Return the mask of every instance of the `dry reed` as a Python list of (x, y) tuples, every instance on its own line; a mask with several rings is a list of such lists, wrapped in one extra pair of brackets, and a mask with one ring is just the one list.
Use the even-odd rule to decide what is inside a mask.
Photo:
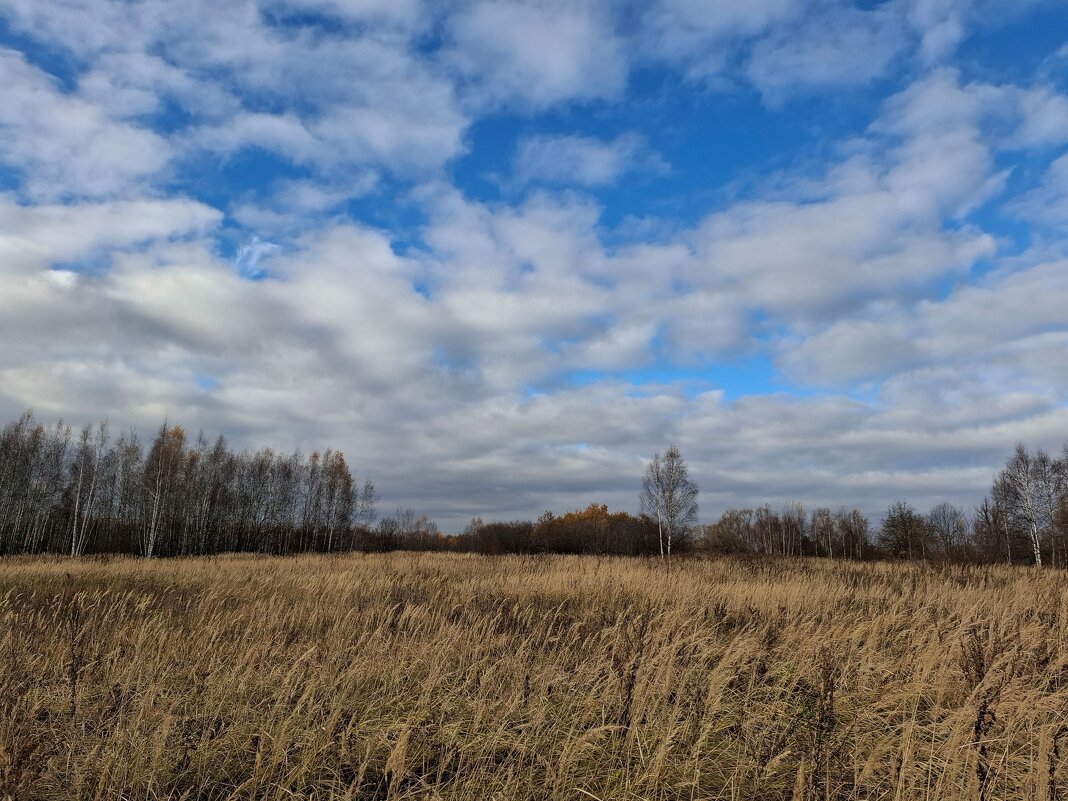
[(654, 561), (568, 557), (527, 558), (400, 554), (278, 558), (243, 556), (178, 560), (11, 558), (0, 564), (0, 797), (35, 799), (602, 799), (1068, 799), (1068, 767), (1061, 765), (1068, 731), (1068, 648), (1063, 637), (1068, 573), (1023, 569), (729, 559), (678, 562), (669, 573)]

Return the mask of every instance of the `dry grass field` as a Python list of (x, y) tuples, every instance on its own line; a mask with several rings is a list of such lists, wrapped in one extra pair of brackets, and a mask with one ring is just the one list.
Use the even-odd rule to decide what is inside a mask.
[(233, 557), (174, 561), (23, 559), (0, 561), (0, 797), (35, 799), (605, 799), (1058, 799), (1068, 792), (1068, 645), (1065, 641), (1067, 573), (1023, 569), (736, 560), (678, 562), (670, 574), (652, 560), (358, 554), (344, 557), (271, 558)]

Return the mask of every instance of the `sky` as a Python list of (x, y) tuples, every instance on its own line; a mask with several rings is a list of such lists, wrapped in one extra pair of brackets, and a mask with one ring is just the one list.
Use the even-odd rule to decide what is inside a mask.
[(677, 442), (701, 491), (701, 519), (752, 504), (854, 505), (874, 516), (901, 497), (923, 509), (943, 501), (974, 506), (1017, 441), (1058, 451), (1068, 436), (1068, 2), (976, 0), (615, 0), (0, 0), (0, 415), (108, 421), (148, 437), (164, 418), (245, 447), (341, 448), (359, 478), (376, 482), (383, 512), (409, 505), (455, 531), (472, 517), (512, 520), (599, 503), (636, 512), (642, 471), (653, 453)]

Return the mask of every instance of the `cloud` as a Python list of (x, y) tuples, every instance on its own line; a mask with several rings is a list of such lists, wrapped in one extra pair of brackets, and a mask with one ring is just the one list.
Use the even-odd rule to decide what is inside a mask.
[(920, 351), (903, 325), (869, 320), (847, 319), (804, 339), (793, 346), (784, 346), (779, 366), (798, 383), (813, 385), (847, 386), (856, 382), (881, 378), (915, 366), (922, 358)]
[(649, 5), (643, 17), (643, 26), (649, 31), (647, 47), (652, 55), (684, 66), (692, 77), (711, 78), (719, 75), (731, 60), (738, 42), (751, 40), (804, 15), (807, 3), (803, 0), (732, 0), (711, 5), (695, 0), (658, 0)]
[(687, 299), (722, 297), (721, 305), (736, 306), (805, 331), (824, 320), (865, 312), (873, 302), (893, 302), (918, 297), (939, 281), (964, 275), (977, 260), (995, 255), (995, 239), (972, 225), (952, 221), (963, 210), (973, 208), (990, 196), (993, 155), (985, 144), (967, 91), (946, 75), (920, 81), (887, 101), (882, 115), (863, 142), (853, 142), (851, 151), (823, 174), (780, 179), (772, 196), (741, 200), (705, 219), (688, 237), (695, 256), (681, 272), (690, 290)]
[[(202, 150), (228, 157), (247, 148), (261, 148), (299, 164), (327, 171), (342, 166), (381, 167), (407, 176), (436, 171), (461, 152), (468, 119), (458, 106), (452, 85), (409, 40), (428, 22), (417, 3), (318, 2), (219, 5), (200, 0), (148, 0), (135, 6), (103, 0), (74, 6), (45, 6), (18, 1), (6, 13), (12, 27), (68, 51), (92, 67), (77, 79), (77, 93), (52, 99), (36, 118), (86, 119), (80, 124), (64, 123), (63, 130), (39, 124), (23, 136), (53, 150), (64, 147), (64, 134), (83, 142), (87, 133), (100, 143), (95, 177), (152, 174), (174, 157), (195, 158)], [(350, 23), (329, 34), (300, 24), (313, 9)], [(179, 135), (166, 138), (119, 120), (156, 121), (162, 114)], [(128, 161), (108, 155), (124, 151)], [(198, 21), (209, 17), (212, 25), (202, 27)], [(99, 120), (105, 108), (112, 121)]]
[(1068, 98), (1046, 87), (1027, 90), (1007, 91), (1017, 103), (1020, 124), (1012, 137), (1012, 144), (1023, 149), (1060, 145), (1068, 142)]
[(668, 169), (666, 163), (656, 154), (650, 151), (642, 137), (634, 134), (624, 134), (613, 140), (606, 141), (592, 137), (578, 136), (538, 136), (525, 138), (518, 143), (514, 164), (514, 178), (519, 184), (542, 183), (591, 187), (611, 185), (630, 172), (661, 173)]
[(993, 0), (905, 0), (901, 3), (909, 22), (920, 36), (920, 57), (929, 64), (937, 64), (949, 58), (974, 29), (981, 26), (992, 27), (1002, 25), (1047, 0), (1026, 0), (1006, 6)]
[(806, 17), (799, 26), (781, 27), (754, 44), (746, 66), (746, 74), (769, 103), (776, 104), (791, 99), (797, 91), (861, 86), (886, 74), (896, 58), (907, 45), (900, 17), (886, 6), (877, 6), (873, 11), (862, 11), (848, 7), (821, 14), (817, 12)]
[(320, 224), (324, 215), (331, 216), (339, 213), (345, 202), (371, 194), (379, 184), (380, 176), (377, 172), (367, 170), (348, 175), (334, 175), (332, 181), (304, 179), (278, 180), (260, 195), (241, 200), (230, 209), (231, 217), (251, 230), (282, 236), (295, 236), (312, 224)]
[(1001, 26), (1048, 0), (1030, 0), (1007, 7), (987, 0), (889, 0), (874, 4), (860, 4), (837, 0), (756, 0), (710, 4), (694, 0), (656, 0), (645, 7), (638, 53), (655, 63), (666, 63), (681, 69), (691, 79), (717, 89), (729, 89), (747, 81), (759, 91), (770, 106), (779, 106), (799, 95), (865, 85), (908, 67), (916, 61), (926, 67), (943, 66), (975, 29)]
[(954, 2), (954, 0), (913, 0), (907, 7), (908, 20), (921, 35), (920, 51), (923, 58), (930, 63), (941, 61), (955, 50), (966, 35), (966, 20), (969, 3)]
[(1044, 174), (1040, 184), (1014, 200), (1010, 205), (1011, 210), (1021, 218), (1058, 229), (1063, 228), (1068, 222), (1068, 153), (1053, 161)]
[[(932, 370), (947, 370), (971, 376), (990, 390), (1000, 387), (1041, 387), (1047, 401), (1060, 403), (1068, 400), (1068, 387), (1049, 377), (1065, 375), (1049, 352), (1068, 336), (1068, 325), (1063, 318), (1063, 304), (1068, 301), (1068, 261), (1058, 260), (993, 274), (976, 284), (962, 285), (941, 300), (923, 302), (912, 307), (896, 306), (886, 308), (878, 319), (842, 319), (800, 342), (781, 342), (782, 367), (800, 381), (811, 384), (848, 385), (855, 381), (924, 374)], [(976, 354), (983, 354), (981, 366), (974, 363)]]
[(465, 93), (472, 104), (540, 109), (559, 103), (619, 98), (626, 84), (628, 67), (622, 41), (614, 32), (611, 18), (605, 7), (593, 2), (557, 2), (553, 0), (483, 0), (466, 5), (448, 21), (450, 44), (443, 58), (463, 79)]
[(260, 263), (279, 250), (280, 246), (276, 243), (263, 241), (257, 236), (253, 236), (239, 248), (234, 260), (235, 266), (240, 274), (245, 277), (255, 279), (262, 278), (265, 274), (260, 268)]
[(4, 101), (0, 106), (0, 161), (23, 174), (22, 191), (31, 197), (45, 200), (63, 196), (98, 197), (119, 194), (139, 185), (165, 168), (170, 160), (172, 149), (166, 140), (149, 130), (112, 119), (105, 108), (63, 92), (51, 77), (28, 64), (20, 54), (10, 50), (0, 50), (0, 84), (4, 85)]
[(380, 26), (392, 32), (407, 35), (412, 35), (426, 28), (430, 15), (426, 3), (421, 0), (275, 0), (263, 4), (271, 13), (279, 15), (315, 12), (341, 19), (348, 23)]
[(898, 2), (882, 3), (864, 11), (849, 3), (826, 0), (761, 0), (710, 4), (686, 0), (658, 0), (648, 6), (643, 21), (649, 32), (643, 39), (646, 56), (681, 67), (690, 78), (722, 89), (745, 79), (758, 89), (770, 105), (779, 105), (799, 93), (864, 85), (892, 70), (895, 58), (909, 47), (909, 29)]
[(116, 252), (151, 242), (206, 234), (217, 226), (223, 216), (217, 210), (197, 201), (186, 198), (121, 200), (75, 204), (20, 205), (12, 195), (0, 195), (0, 240), (8, 257), (6, 263), (9, 267), (21, 260), (12, 256), (19, 252), (41, 267), (54, 262), (73, 261), (99, 251)]

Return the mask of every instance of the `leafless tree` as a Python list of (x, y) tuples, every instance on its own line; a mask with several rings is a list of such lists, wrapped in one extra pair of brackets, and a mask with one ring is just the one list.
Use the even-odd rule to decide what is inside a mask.
[(968, 532), (968, 521), (963, 511), (958, 507), (948, 503), (942, 503), (935, 506), (927, 516), (928, 527), (944, 558), (952, 558), (963, 544)]
[(673, 443), (662, 456), (656, 453), (648, 466), (643, 481), (640, 499), (642, 512), (657, 521), (660, 540), (661, 556), (670, 558), (674, 539), (686, 535), (697, 520), (698, 508), (697, 498), (699, 490), (696, 484), (690, 480), (687, 466), (678, 448)]
[(782, 539), (782, 522), (778, 514), (772, 510), (769, 504), (764, 504), (755, 511), (753, 526), (758, 548), (761, 553), (772, 554), (781, 552), (780, 546)]
[(843, 555), (856, 559), (862, 558), (869, 547), (869, 519), (856, 509), (848, 510), (844, 506), (835, 514), (835, 528), (840, 539)]
[(1058, 556), (1057, 517), (1058, 509), (1068, 493), (1068, 476), (1066, 476), (1066, 462), (1060, 459), (1052, 458), (1042, 449), (1035, 454), (1034, 463), (1042, 518), (1050, 551), (1050, 561), (1053, 566), (1058, 566)]
[(823, 508), (813, 510), (810, 527), (811, 536), (817, 556), (824, 555), (834, 559), (834, 547), (835, 525), (830, 509)]
[(1034, 564), (1041, 566), (1042, 562), (1041, 539), (1043, 520), (1042, 478), (1039, 465), (1024, 445), (1020, 442), (999, 477), (998, 487), (1009, 506), (1010, 512), (1022, 520), (1028, 533), (1033, 554)]
[(797, 501), (786, 505), (781, 515), (783, 540), (781, 554), (786, 555), (800, 555), (807, 526), (807, 516), (803, 505)]

